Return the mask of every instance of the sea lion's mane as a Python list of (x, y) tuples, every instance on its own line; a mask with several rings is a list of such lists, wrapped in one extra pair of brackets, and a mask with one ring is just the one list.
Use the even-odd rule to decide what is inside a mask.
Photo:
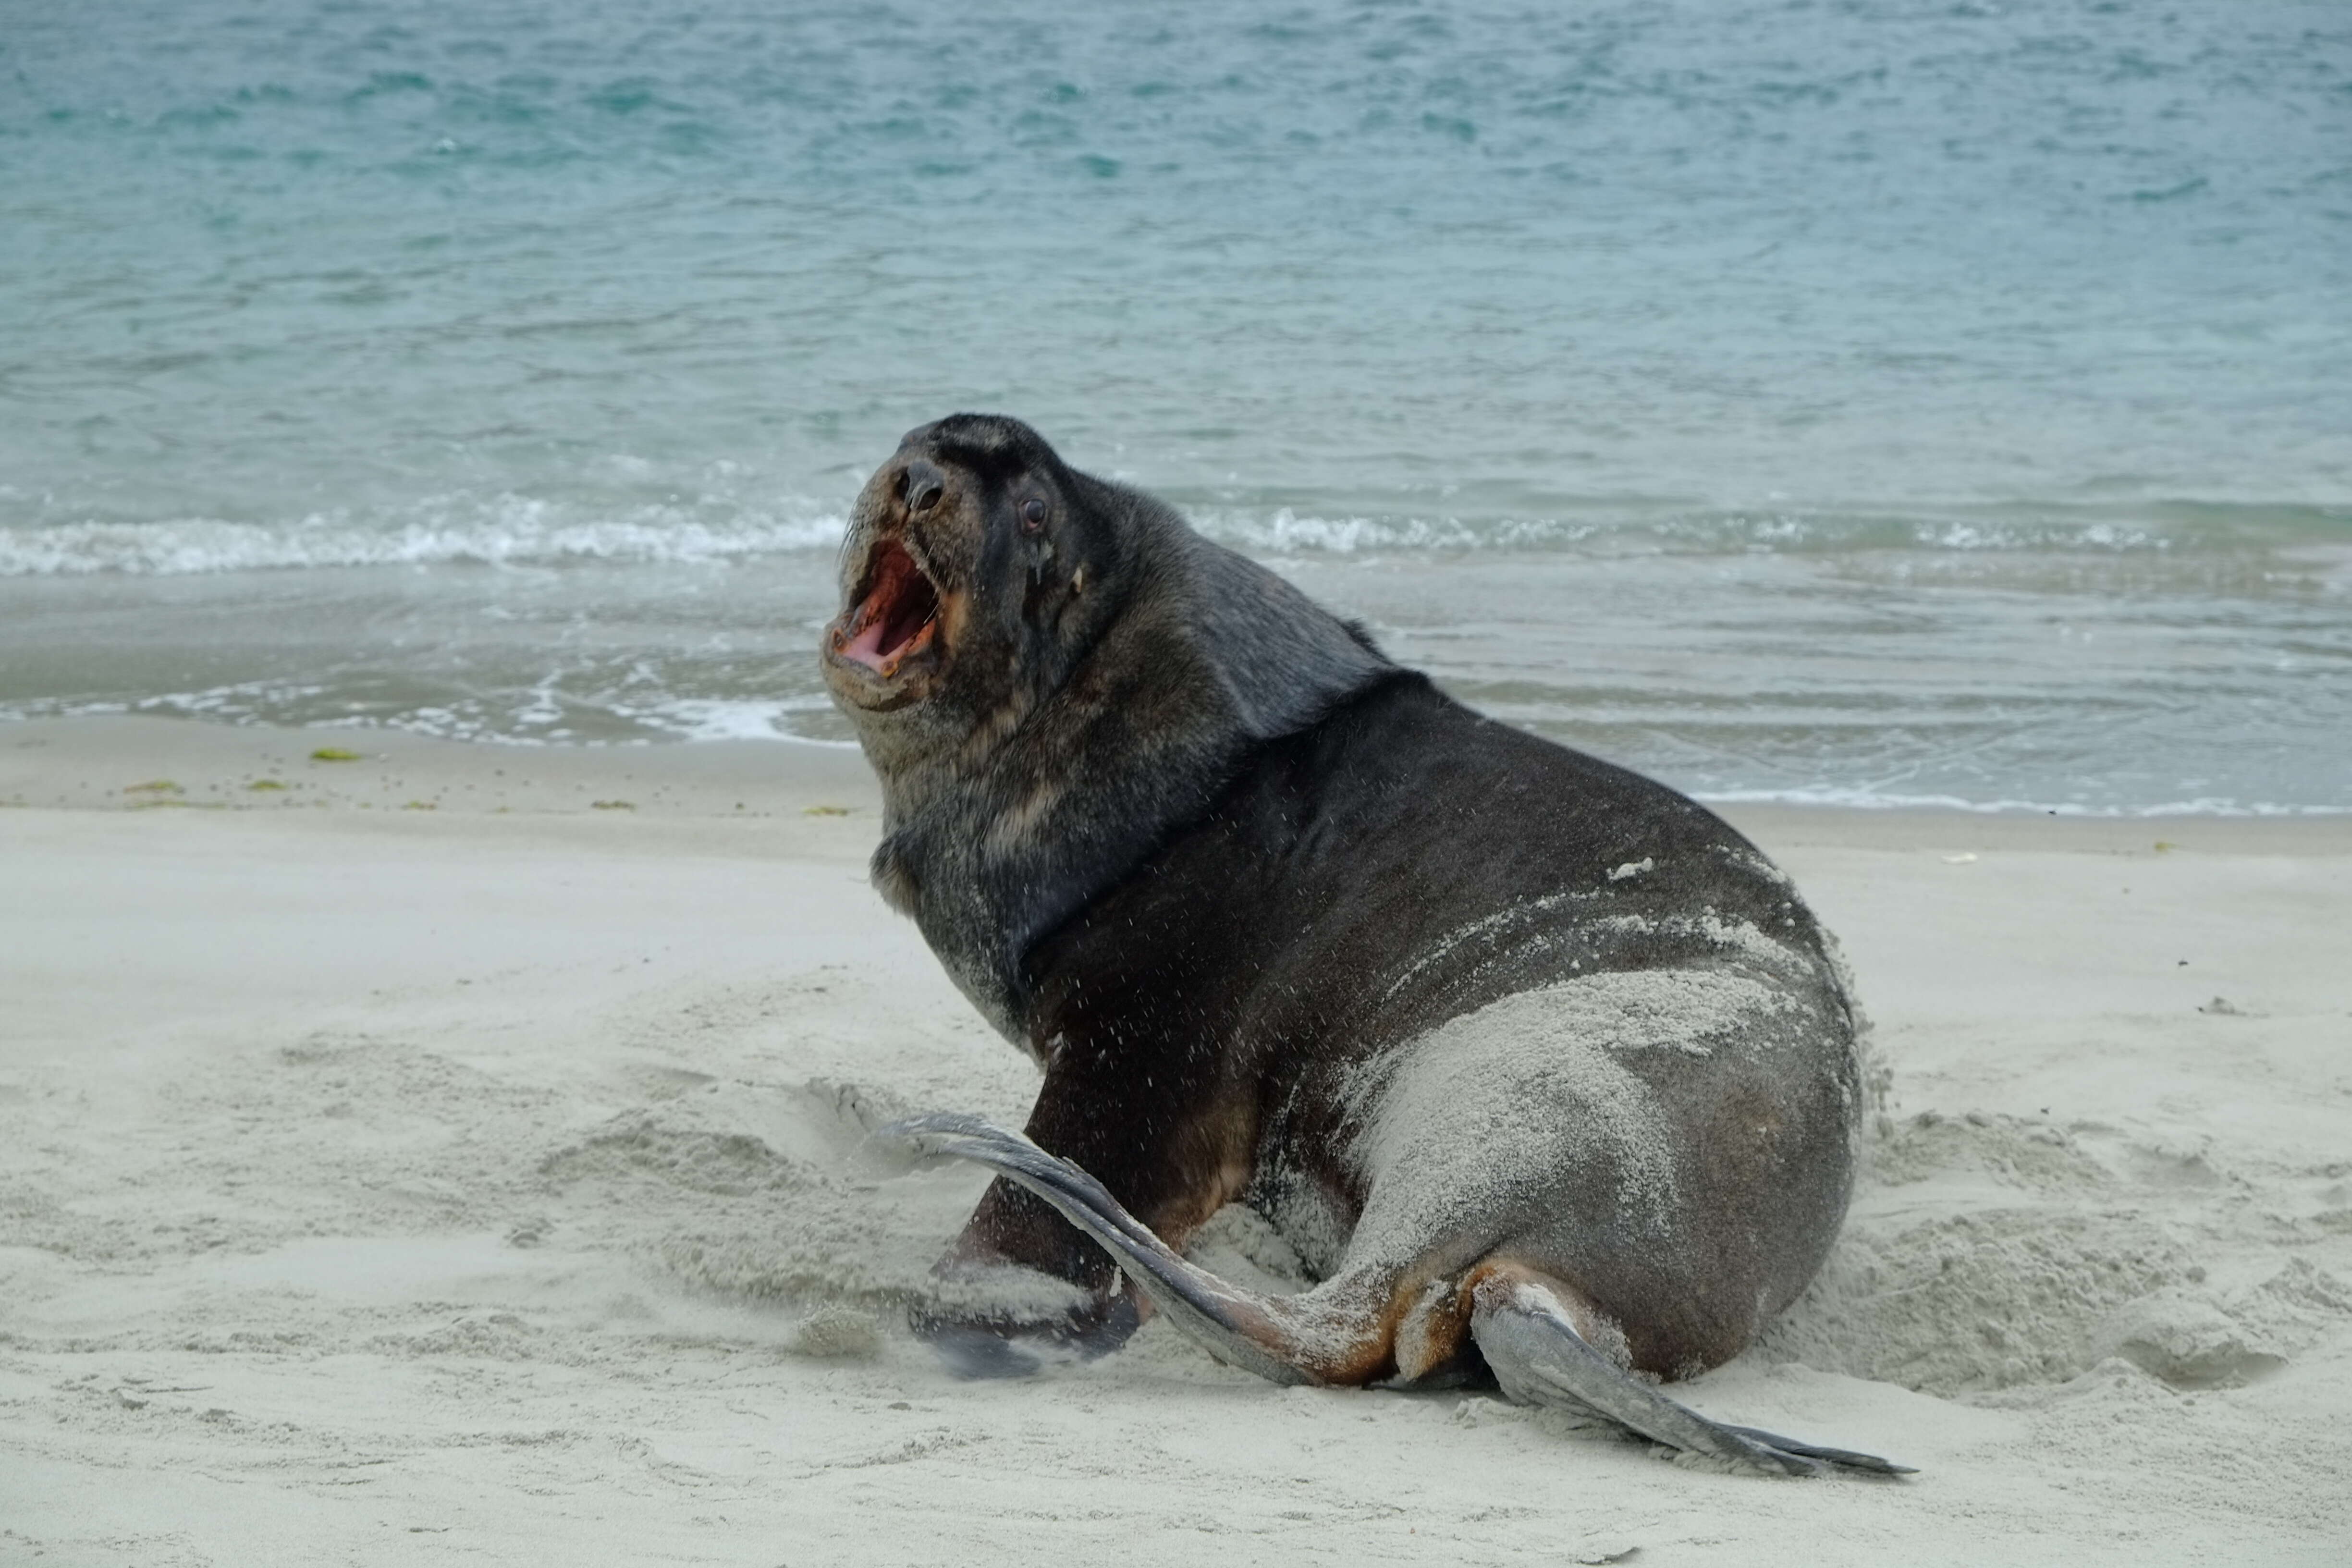
[[(953, 415), (907, 440), (974, 486), (984, 525), (971, 569), (976, 617), (999, 605), (997, 635), (959, 650), (961, 687), (911, 712), (853, 713), (884, 784), (885, 837), (871, 860), (874, 882), (892, 904), (912, 916), (959, 985), (997, 1028), (1025, 1048), (1024, 954), (1206, 810), (1254, 748), (1311, 725), (1338, 704), (1385, 679), (1404, 678), (1360, 629), (1332, 616), (1272, 572), (1198, 534), (1171, 507), (1129, 487), (1069, 469), (1026, 425), (997, 416)], [(1026, 558), (1001, 536), (1014, 524), (1002, 494), (1025, 476), (1049, 484), (1058, 500), (1054, 540)], [(1057, 552), (1087, 568), (1085, 616), (1037, 590)]]

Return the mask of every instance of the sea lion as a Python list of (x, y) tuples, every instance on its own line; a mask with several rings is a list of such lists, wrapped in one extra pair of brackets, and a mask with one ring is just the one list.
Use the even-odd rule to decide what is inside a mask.
[[(1599, 1415), (1657, 1442), (1783, 1473), (1900, 1466), (1701, 1417), (1655, 1388), (1735, 1356), (1815, 1274), (1845, 1213), (1862, 1100), (1854, 1009), (1829, 940), (1784, 875), (1706, 808), (1642, 776), (1480, 717), (1381, 654), (1369, 637), (1140, 492), (1071, 469), (1032, 428), (1007, 417), (960, 414), (911, 431), (858, 496), (842, 552), (843, 611), (823, 635), (824, 676), (881, 780), (886, 816), (872, 876), (982, 1013), (1045, 1071), (1024, 1136), (955, 1114), (916, 1118), (890, 1133), (918, 1152), (975, 1160), (1000, 1173), (941, 1268), (953, 1275), (1034, 1269), (1076, 1289), (1077, 1306), (1035, 1315), (935, 1308), (917, 1325), (973, 1371), (1023, 1370), (1040, 1345), (1108, 1349), (1152, 1308), (1223, 1359), (1280, 1382), (1423, 1386), (1491, 1376), (1508, 1397)], [(1225, 1203), (1255, 1206), (1320, 1277), (1297, 1296), (1250, 1292), (1206, 1273), (1176, 1249)]]

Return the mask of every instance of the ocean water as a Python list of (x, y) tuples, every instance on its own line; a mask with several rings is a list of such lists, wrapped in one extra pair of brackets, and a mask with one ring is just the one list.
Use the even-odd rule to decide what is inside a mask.
[(1080, 465), (1145, 485), (1375, 630), (1389, 648), (1486, 710), (1715, 797), (2119, 812), (2352, 810), (2352, 11), (2337, 0), (2001, 5), (1900, 0), (1510, 7), (1395, 4), (827, 7), (275, 0), (51, 7), (0, 0), (0, 717), (128, 710), (222, 721), (396, 726), (487, 741), (590, 744), (752, 734), (843, 740), (812, 668), (845, 504), (904, 428), (958, 407), (1019, 414)]

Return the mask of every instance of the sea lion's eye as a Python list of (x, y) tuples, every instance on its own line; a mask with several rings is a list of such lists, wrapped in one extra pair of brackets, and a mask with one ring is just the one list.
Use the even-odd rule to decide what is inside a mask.
[(1043, 528), (1047, 513), (1047, 506), (1042, 499), (1031, 498), (1023, 502), (1019, 510), (1025, 531), (1033, 533)]

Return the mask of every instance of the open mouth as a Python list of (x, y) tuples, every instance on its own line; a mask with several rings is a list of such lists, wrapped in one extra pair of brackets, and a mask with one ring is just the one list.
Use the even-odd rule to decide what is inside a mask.
[(884, 540), (877, 548), (867, 568), (866, 593), (856, 606), (832, 632), (833, 649), (840, 658), (862, 665), (887, 679), (897, 675), (903, 664), (934, 646), (941, 605), (939, 591), (897, 540)]

